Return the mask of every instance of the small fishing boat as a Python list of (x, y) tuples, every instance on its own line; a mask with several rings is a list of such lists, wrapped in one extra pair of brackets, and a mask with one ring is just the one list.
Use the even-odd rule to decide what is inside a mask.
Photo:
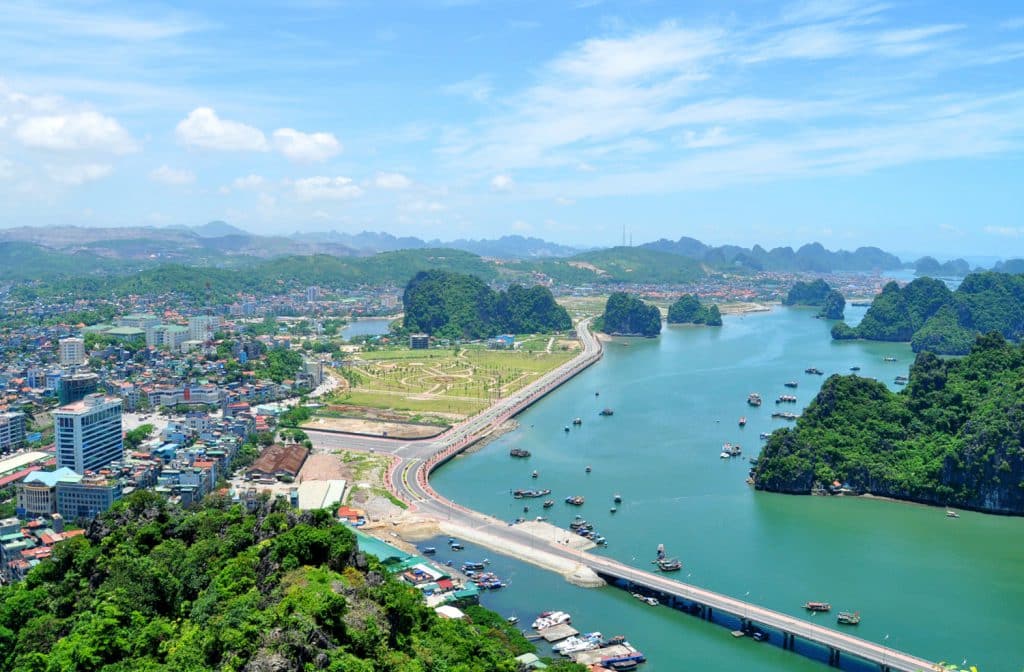
[(436, 553), (436, 547), (429, 546), (424, 548), (423, 547), (422, 551), (424, 555), (432, 555)]
[(883, 361), (888, 362), (896, 362), (897, 360), (895, 356), (885, 356), (884, 358), (883, 356)]
[(576, 495), (566, 497), (564, 501), (568, 504), (579, 506), (583, 505), (585, 500), (583, 496)]
[(551, 489), (545, 489), (537, 490), (529, 489), (518, 489), (511, 492), (515, 499), (530, 498), (538, 498), (551, 494)]
[(604, 408), (603, 410), (599, 412), (599, 415), (604, 416), (612, 416), (614, 413), (613, 409), (609, 408)]
[(613, 496), (613, 501), (616, 503), (621, 503), (622, 499), (621, 495), (617, 493)]
[(590, 465), (587, 465), (585, 468), (585, 473), (591, 473), (592, 469)]
[(609, 512), (613, 514), (617, 512), (617, 508), (615, 507), (611, 507), (609, 510)]
[(762, 440), (766, 440), (770, 438), (771, 434), (770, 432), (764, 432), (760, 433), (759, 438)]
[(850, 369), (850, 371), (852, 371), (856, 372), (861, 370), (861, 367), (859, 366), (851, 366)]
[(569, 613), (560, 611), (552, 611), (550, 612), (542, 612), (539, 618), (534, 621), (531, 627), (534, 629), (541, 630), (545, 628), (566, 623), (571, 623), (571, 616)]
[(545, 500), (543, 503), (543, 508), (550, 508), (556, 503), (554, 502), (556, 501), (548, 499), (550, 500)]
[(952, 510), (947, 510), (946, 513), (946, 517), (951, 518), (958, 518), (960, 517), (958, 513)]
[(831, 610), (831, 605), (826, 602), (822, 602), (808, 601), (803, 605), (806, 610), (814, 612), (827, 612)]
[(858, 625), (860, 622), (860, 617), (859, 612), (839, 612), (837, 616), (837, 623), (845, 625)]
[(682, 562), (676, 558), (667, 559), (663, 558), (656, 561), (659, 571), (666, 572), (672, 572), (682, 570)]
[(458, 542), (454, 542), (449, 545), (450, 550), (453, 551), (460, 551), (464, 550), (464, 546), (460, 543)]
[(531, 477), (535, 479), (539, 477), (539, 472), (536, 470), (535, 469), (532, 473)]
[(805, 373), (815, 375), (823, 375), (823, 371), (815, 367), (809, 367), (805, 369)]
[(790, 388), (794, 388), (798, 387), (798, 382), (796, 381), (788, 381), (783, 385), (786, 387)]
[(660, 603), (656, 598), (652, 597), (647, 597), (643, 600), (650, 606), (658, 606)]
[(748, 395), (747, 403), (751, 406), (756, 407), (761, 406), (762, 402), (762, 399), (759, 393), (753, 392)]
[(741, 427), (745, 426), (747, 421), (746, 420), (745, 416), (741, 416), (738, 421), (738, 425)]
[(517, 624), (519, 620), (517, 616), (510, 616), (506, 618), (506, 620), (509, 624), (513, 625)]
[(569, 431), (570, 433), (570, 427), (571, 426), (568, 425), (564, 426), (564, 432), (568, 433)]
[(572, 424), (578, 426), (582, 425), (582, 420), (580, 417), (576, 417), (572, 422)]

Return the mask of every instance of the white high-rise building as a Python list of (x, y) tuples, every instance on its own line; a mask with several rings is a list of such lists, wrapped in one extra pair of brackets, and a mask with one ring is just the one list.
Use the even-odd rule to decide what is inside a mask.
[(213, 339), (215, 333), (220, 324), (220, 316), (198, 315), (189, 317), (189, 340), (198, 341), (204, 343)]
[(119, 398), (106, 396), (102, 394), (90, 394), (81, 400), (58, 408), (54, 413), (56, 447), (58, 468), (67, 467), (80, 474), (100, 469), (115, 460), (122, 459), (124, 454), (122, 428), (122, 402)]
[(68, 337), (59, 340), (59, 361), (62, 366), (78, 366), (86, 363), (86, 354), (84, 342), (83, 338)]

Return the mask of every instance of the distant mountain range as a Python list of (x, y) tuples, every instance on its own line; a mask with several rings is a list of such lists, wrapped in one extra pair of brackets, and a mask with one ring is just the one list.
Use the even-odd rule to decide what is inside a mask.
[(724, 269), (732, 268), (753, 271), (808, 272), (860, 271), (896, 270), (903, 267), (904, 263), (896, 256), (875, 247), (861, 247), (852, 252), (842, 250), (828, 251), (819, 243), (805, 244), (795, 251), (790, 247), (780, 247), (767, 250), (756, 244), (751, 248), (729, 245), (712, 247), (690, 237), (682, 237), (677, 241), (662, 239), (641, 245), (645, 248), (684, 256), (714, 267)]
[[(874, 247), (862, 247), (852, 251), (829, 251), (818, 243), (767, 250), (758, 245), (748, 248), (733, 245), (711, 246), (688, 236), (675, 241), (664, 239), (636, 246), (583, 250), (530, 237), (514, 235), (493, 239), (459, 239), (447, 242), (395, 236), (381, 232), (343, 233), (336, 231), (275, 236), (258, 236), (220, 220), (193, 227), (122, 227), (115, 228), (71, 227), (0, 229), (0, 280), (24, 280), (135, 272), (166, 264), (207, 267), (251, 269), (267, 260), (299, 260), (316, 255), (351, 261), (344, 267), (361, 268), (358, 259), (405, 250), (415, 257), (436, 258), (440, 248), (468, 253), (488, 268), (492, 277), (498, 275), (521, 281), (546, 276), (561, 284), (622, 283), (681, 284), (701, 278), (711, 271), (748, 273), (762, 271), (823, 273), (849, 271), (881, 271), (915, 267), (919, 274), (946, 275), (961, 274), (968, 265), (961, 259), (940, 264), (929, 256), (907, 265), (896, 256)], [(997, 264), (996, 270), (1022, 272), (1024, 261), (1011, 260)]]

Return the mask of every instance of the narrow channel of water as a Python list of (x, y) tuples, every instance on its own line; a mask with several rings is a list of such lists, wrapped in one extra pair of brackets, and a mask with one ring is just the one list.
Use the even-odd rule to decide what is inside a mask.
[[(431, 478), (437, 490), (458, 502), (510, 521), (522, 514), (523, 501), (510, 498), (509, 488), (550, 487), (559, 503), (546, 512), (537, 503), (526, 516), (545, 515), (562, 526), (580, 512), (611, 542), (604, 554), (647, 568), (659, 542), (685, 563), (680, 579), (804, 618), (816, 618), (835, 627), (833, 616), (808, 616), (800, 606), (807, 600), (830, 601), (835, 610), (860, 610), (863, 620), (853, 633), (929, 659), (968, 660), (986, 672), (1024, 669), (1024, 642), (1019, 638), (1019, 614), (1024, 598), (1024, 519), (964, 513), (959, 520), (947, 519), (941, 509), (859, 498), (798, 497), (754, 492), (745, 482), (750, 458), (760, 450), (759, 434), (788, 424), (769, 416), (775, 409), (801, 411), (830, 373), (848, 373), (851, 366), (892, 386), (896, 375), (906, 375), (913, 356), (906, 344), (830, 341), (828, 321), (812, 319), (813, 310), (778, 308), (769, 313), (727, 316), (723, 329), (671, 327), (657, 340), (620, 339), (607, 344), (603, 360), (518, 417), (522, 426), (471, 455), (453, 461)], [(726, 630), (663, 607), (647, 607), (619, 589), (584, 590), (568, 585), (560, 577), (491, 553), (491, 560), (514, 580), (507, 591), (487, 595), (485, 603), (505, 613), (516, 611), (526, 622), (542, 609), (571, 609), (581, 629), (625, 634), (651, 658), (646, 670), (677, 670), (690, 661), (708, 670), (820, 670), (819, 665), (747, 639), (735, 641)], [(725, 441), (743, 446), (743, 458), (719, 459)], [(511, 447), (527, 448), (533, 457), (518, 461), (507, 456)], [(759, 409), (745, 404), (749, 392), (759, 392), (766, 401)], [(565, 495), (585, 495), (581, 509), (561, 503)], [(795, 393), (798, 404), (774, 404), (776, 396)], [(615, 492), (624, 497), (615, 514), (610, 512)], [(864, 309), (847, 308), (852, 322), (858, 321)], [(803, 373), (810, 366), (824, 370), (826, 377)], [(597, 415), (605, 406), (615, 409), (611, 418)], [(563, 430), (578, 415), (583, 426)], [(799, 383), (795, 390), (783, 386), (790, 379)]]

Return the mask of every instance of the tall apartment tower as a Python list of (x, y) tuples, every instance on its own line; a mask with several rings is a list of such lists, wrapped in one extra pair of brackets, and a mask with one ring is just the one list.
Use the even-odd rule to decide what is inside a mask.
[(85, 340), (81, 338), (70, 337), (68, 338), (59, 339), (59, 361), (62, 366), (78, 366), (86, 363), (86, 355), (84, 341)]
[(220, 316), (198, 315), (189, 317), (189, 339), (195, 341), (206, 342), (212, 340), (214, 335), (220, 324)]
[(122, 402), (119, 398), (106, 396), (102, 394), (91, 394), (78, 401), (58, 408), (54, 413), (57, 460), (57, 468), (67, 467), (80, 474), (97, 470), (116, 460), (122, 459), (124, 454), (122, 428)]

